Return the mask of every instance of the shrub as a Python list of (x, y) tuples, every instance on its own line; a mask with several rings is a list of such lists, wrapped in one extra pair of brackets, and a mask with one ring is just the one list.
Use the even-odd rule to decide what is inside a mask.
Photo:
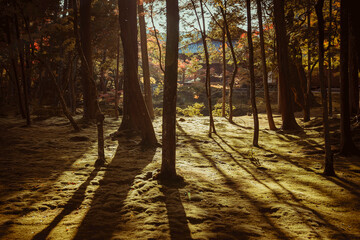
[(183, 109), (179, 107), (176, 108), (177, 113), (184, 116), (190, 116), (188, 117), (197, 116), (203, 116), (203, 114), (201, 114), (201, 112), (204, 108), (205, 107), (203, 103), (194, 103), (193, 105), (189, 105), (188, 107)]
[[(222, 104), (221, 102), (216, 104), (215, 103), (212, 113), (214, 117), (218, 116), (222, 116)], [(230, 109), (229, 104), (226, 103), (225, 106), (225, 115), (227, 116), (229, 115), (229, 111)], [(233, 107), (232, 105), (233, 111), (237, 108), (233, 105)]]

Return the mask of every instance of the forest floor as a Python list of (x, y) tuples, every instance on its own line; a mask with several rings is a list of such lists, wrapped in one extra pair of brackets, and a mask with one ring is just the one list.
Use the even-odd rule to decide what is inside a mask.
[[(75, 133), (64, 117), (54, 117), (34, 122), (31, 127), (24, 127), (24, 121), (10, 116), (0, 118), (0, 239), (360, 239), (360, 157), (334, 156), (337, 177), (327, 177), (322, 174), (324, 157), (321, 117), (314, 117), (306, 124), (298, 117), (298, 122), (305, 130), (295, 132), (269, 131), (265, 115), (260, 113), (260, 148), (251, 147), (253, 132), (252, 116), (234, 117), (235, 125), (220, 117), (215, 118), (217, 133), (211, 138), (207, 137), (209, 117), (179, 117), (177, 123), (177, 172), (185, 179), (183, 184), (163, 185), (154, 178), (161, 164), (161, 149), (141, 149), (138, 137), (122, 137), (115, 140), (109, 136), (119, 128), (120, 121), (107, 117), (105, 123), (106, 149), (107, 166), (97, 169), (93, 166), (97, 156), (96, 125), (91, 125), (83, 128), (81, 132)], [(333, 151), (337, 151), (339, 147), (339, 114), (331, 119)], [(161, 118), (157, 117), (153, 123), (159, 140), (161, 143)], [(355, 141), (360, 147), (360, 134), (356, 129)], [(275, 121), (279, 127), (281, 118), (275, 114)]]

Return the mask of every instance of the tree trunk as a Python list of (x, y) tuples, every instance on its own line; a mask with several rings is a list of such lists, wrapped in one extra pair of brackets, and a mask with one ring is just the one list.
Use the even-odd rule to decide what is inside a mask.
[(106, 54), (107, 50), (105, 48), (103, 51), (103, 57), (100, 64), (101, 65), (100, 70), (100, 83), (101, 89), (104, 94), (107, 93), (107, 83), (105, 78), (105, 74), (106, 68), (105, 70), (106, 58)]
[(259, 123), (257, 109), (256, 103), (255, 88), (255, 84), (254, 63), (254, 52), (252, 38), (251, 14), (251, 11), (250, 0), (246, 0), (247, 16), (247, 33), (249, 52), (249, 65), (250, 77), (251, 97), (252, 111), (253, 113), (254, 125), (253, 146), (258, 147), (259, 129)]
[(140, 130), (142, 139), (142, 144), (149, 146), (157, 146), (157, 141), (150, 117), (143, 97), (138, 79), (138, 63), (137, 30), (137, 16), (136, 8), (137, 4), (136, 1), (130, 0), (119, 0), (120, 20), (121, 34), (121, 38), (123, 46), (124, 58), (126, 75), (125, 82), (127, 86), (125, 88), (128, 92), (128, 110), (132, 121), (134, 121), (135, 126)]
[(233, 60), (234, 64), (234, 67), (231, 80), (229, 86), (229, 122), (232, 123), (233, 123), (233, 104), (232, 104), (233, 88), (234, 84), (236, 75), (238, 70), (237, 61), (234, 49), (232, 42), (232, 38), (230, 32), (228, 24), (225, 10), (221, 7), (219, 7), (224, 21), (226, 32), (227, 37)]
[(13, 77), (15, 83), (18, 99), (18, 103), (19, 111), (23, 119), (27, 118), (26, 117), (24, 108), (23, 104), (23, 100), (21, 90), (19, 78), (17, 69), (16, 58), (14, 54), (14, 52), (11, 46), (12, 44), (12, 28), (10, 25), (10, 21), (9, 17), (6, 17), (6, 29), (5, 27), (6, 33), (7, 41), (9, 48), (9, 54), (11, 65), (12, 71), (10, 71), (10, 73)]
[(329, 129), (328, 114), (327, 99), (325, 86), (324, 67), (324, 29), (323, 8), (324, 0), (318, 0), (318, 1), (315, 7), (316, 12), (318, 20), (318, 28), (319, 34), (318, 38), (319, 42), (319, 77), (321, 89), (322, 102), (323, 114), (324, 138), (325, 146), (325, 163), (324, 174), (328, 176), (334, 176), (335, 174), (333, 164), (333, 156), (331, 150)]
[(332, 115), (332, 51), (331, 53), (332, 45), (332, 1), (334, 0), (329, 0), (329, 21), (328, 40), (329, 44), (328, 49), (328, 100), (329, 106), (328, 104), (329, 114), (330, 118)]
[(276, 36), (278, 56), (279, 75), (280, 93), (281, 108), (282, 122), (282, 130), (296, 130), (300, 128), (295, 119), (293, 109), (291, 97), (290, 86), (291, 86), (290, 82), (291, 78), (289, 70), (289, 63), (288, 46), (288, 42), (286, 34), (286, 28), (284, 12), (284, 0), (274, 0), (274, 4), (275, 26)]
[[(98, 158), (94, 164), (96, 168), (97, 168), (105, 164), (106, 162), (104, 150), (103, 124), (104, 120), (104, 116), (101, 111), (97, 98), (97, 92), (96, 83), (93, 77), (92, 59), (91, 50), (90, 26), (86, 26), (85, 27), (85, 31), (82, 31), (82, 41), (80, 43), (80, 37), (78, 32), (77, 23), (77, 2), (78, 1), (74, 0), (73, 6), (74, 14), (74, 33), (76, 40), (76, 44), (79, 54), (81, 58), (82, 68), (82, 73), (84, 77), (89, 77), (85, 79), (89, 85), (87, 89), (90, 89), (93, 94), (87, 97), (93, 97), (88, 99), (89, 103), (94, 110), (96, 119), (98, 138)], [(80, 15), (82, 11), (83, 13), (82, 15), (83, 27), (86, 22), (90, 25), (91, 1), (80, 0)], [(84, 112), (84, 120), (88, 119)], [(82, 46), (82, 43), (83, 41), (87, 47)], [(91, 52), (84, 53), (84, 49)], [(83, 37), (87, 36), (90, 38), (84, 39)], [(87, 71), (87, 73), (84, 72)]]
[(77, 100), (76, 93), (76, 85), (77, 71), (77, 67), (78, 57), (75, 57), (73, 61), (72, 67), (72, 71), (70, 75), (70, 86), (69, 92), (70, 90), (71, 107), (71, 111), (72, 115), (76, 115)]
[(150, 9), (150, 16), (152, 24), (152, 25), (154, 32), (154, 37), (155, 37), (159, 52), (159, 65), (162, 72), (165, 73), (165, 71), (162, 64), (162, 54), (161, 47), (157, 33), (157, 32), (154, 21), (153, 16), (153, 2), (155, 1), (152, 1)]
[(91, 1), (87, 0), (80, 0), (80, 34), (81, 50), (84, 57), (81, 62), (81, 75), (83, 91), (84, 113), (83, 117), (86, 120), (96, 119), (97, 110), (96, 103), (95, 99), (97, 99), (96, 90), (91, 83), (93, 76), (92, 77), (93, 72), (92, 53), (90, 24), (91, 26)]
[(202, 23), (200, 23), (200, 19), (197, 12), (195, 4), (193, 0), (191, 0), (194, 10), (198, 24), (201, 34), (203, 46), (204, 48), (206, 72), (205, 79), (206, 97), (207, 95), (209, 114), (210, 119), (209, 126), (209, 131), (208, 136), (211, 137), (212, 133), (216, 133), (213, 116), (212, 111), (211, 87), (210, 76), (210, 65), (208, 49), (207, 44), (207, 37), (206, 32), (205, 17), (203, 7), (203, 2), (204, 1), (200, 0), (200, 4)]
[(340, 153), (344, 155), (352, 154), (358, 151), (352, 139), (350, 125), (350, 120), (349, 97), (349, 73), (348, 69), (349, 55), (349, 33), (348, 20), (349, 4), (349, 0), (341, 0), (340, 15), (340, 72), (340, 85), (341, 103), (340, 101), (341, 109), (341, 116), (340, 127), (341, 131), (340, 144)]
[(152, 99), (152, 95), (150, 83), (150, 76), (149, 65), (148, 54), (147, 43), (146, 28), (146, 24), (144, 15), (145, 15), (143, 4), (143, 0), (138, 0), (138, 6), (139, 24), (140, 28), (141, 50), (142, 64), (143, 74), (144, 86), (145, 102), (149, 112), (151, 119), (154, 119), (154, 115)]
[(119, 97), (118, 93), (119, 89), (119, 73), (120, 55), (120, 33), (118, 33), (117, 38), (117, 45), (116, 62), (116, 69), (115, 84), (115, 91), (114, 96), (115, 96), (114, 100), (115, 114), (115, 118), (118, 119), (119, 117), (118, 105), (119, 103)]
[(358, 113), (359, 107), (359, 89), (358, 84), (359, 86), (358, 67), (358, 62), (356, 48), (356, 42), (354, 34), (354, 30), (352, 26), (353, 25), (349, 19), (349, 74), (349, 98), (350, 114), (354, 116)]
[(312, 78), (311, 63), (311, 56), (310, 52), (311, 48), (310, 40), (311, 26), (311, 9), (310, 0), (308, 0), (307, 19), (308, 34), (307, 45), (308, 50), (307, 48), (308, 55), (307, 53), (308, 65), (308, 74), (306, 88), (306, 96), (305, 105), (304, 118), (304, 122), (306, 122), (310, 121), (310, 113), (311, 101), (310, 97), (311, 93), (311, 82)]
[(21, 41), (20, 38), (20, 31), (17, 16), (15, 13), (14, 17), (16, 34), (17, 43), (17, 47), (20, 61), (20, 66), (21, 72), (22, 78), (21, 76), (23, 89), (24, 99), (24, 106), (26, 118), (26, 125), (29, 126), (31, 125), (30, 113), (29, 106), (29, 98), (28, 93), (29, 93), (28, 89), (29, 89), (27, 76), (25, 68), (24, 53), (24, 45)]
[(178, 0), (166, 0), (167, 33), (166, 46), (165, 67), (164, 86), (163, 109), (162, 145), (162, 154), (161, 177), (164, 179), (176, 179), (177, 176), (175, 164), (176, 160), (176, 109), (177, 87), (178, 56), (179, 30), (179, 15)]
[(261, 4), (260, 0), (256, 0), (257, 8), (257, 13), (259, 25), (260, 37), (261, 56), (262, 70), (263, 77), (264, 93), (264, 100), (265, 98), (267, 116), (270, 130), (276, 130), (276, 127), (273, 119), (271, 106), (269, 94), (268, 83), (267, 73), (266, 58), (265, 50), (264, 37), (263, 29), (262, 14)]
[(223, 79), (222, 96), (222, 117), (226, 117), (226, 110), (225, 112), (226, 106), (226, 87), (227, 83), (226, 76), (226, 40), (225, 27), (223, 27), (222, 30), (222, 54), (223, 72)]

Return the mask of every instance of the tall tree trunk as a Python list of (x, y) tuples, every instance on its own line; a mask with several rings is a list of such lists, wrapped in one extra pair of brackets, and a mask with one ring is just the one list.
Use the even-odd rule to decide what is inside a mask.
[(93, 71), (92, 53), (91, 40), (91, 32), (90, 28), (91, 24), (91, 1), (87, 0), (80, 0), (80, 34), (81, 50), (84, 56), (84, 59), (81, 59), (81, 75), (83, 91), (84, 112), (84, 116), (83, 116), (85, 120), (96, 119), (97, 109), (96, 103), (95, 99), (97, 99), (96, 90), (93, 86), (91, 82)]
[(257, 13), (259, 25), (260, 37), (261, 56), (262, 70), (263, 77), (264, 93), (264, 100), (265, 98), (267, 116), (270, 130), (276, 130), (276, 127), (273, 119), (271, 106), (269, 94), (268, 83), (267, 73), (266, 58), (265, 50), (264, 37), (263, 27), (262, 14), (261, 4), (260, 0), (256, 0), (257, 8)]
[(117, 45), (116, 62), (116, 69), (115, 84), (115, 92), (114, 96), (115, 96), (114, 100), (115, 114), (115, 118), (118, 119), (119, 117), (118, 105), (119, 103), (119, 97), (118, 93), (119, 89), (119, 73), (120, 55), (120, 33), (118, 33), (117, 36)]
[(143, 71), (144, 87), (145, 102), (149, 112), (151, 119), (154, 119), (154, 115), (152, 99), (152, 95), (150, 83), (150, 74), (149, 67), (148, 52), (147, 43), (146, 28), (146, 24), (144, 15), (145, 15), (143, 3), (143, 0), (138, 0), (138, 11), (139, 19), (140, 33), (141, 47), (142, 67)]
[(333, 164), (333, 156), (331, 151), (330, 138), (329, 128), (328, 115), (327, 98), (324, 73), (324, 29), (323, 8), (324, 0), (318, 0), (318, 1), (315, 7), (316, 12), (318, 20), (318, 30), (319, 34), (318, 38), (319, 44), (319, 77), (321, 89), (322, 102), (323, 114), (324, 138), (325, 146), (325, 163), (324, 174), (328, 176), (334, 176), (335, 174)]
[(359, 86), (358, 67), (358, 62), (356, 48), (356, 40), (354, 35), (354, 31), (352, 22), (351, 22), (349, 18), (349, 98), (350, 114), (354, 116), (358, 113), (359, 107), (359, 91), (358, 84)]
[(155, 37), (159, 52), (159, 65), (162, 72), (165, 73), (165, 71), (162, 64), (162, 52), (160, 43), (157, 33), (157, 29), (156, 29), (153, 17), (153, 3), (154, 1), (151, 2), (150, 11), (150, 16), (152, 24), (152, 25), (154, 32), (154, 37)]
[[(97, 96), (97, 92), (96, 83), (93, 77), (92, 58), (91, 49), (90, 26), (85, 26), (86, 31), (82, 31), (82, 43), (80, 40), (80, 36), (78, 32), (77, 23), (77, 2), (78, 1), (74, 0), (73, 4), (74, 16), (74, 33), (76, 40), (76, 45), (81, 59), (82, 67), (82, 73), (84, 77), (87, 77), (86, 81), (89, 84), (88, 89), (90, 89), (92, 94), (87, 97), (93, 97), (88, 99), (89, 103), (93, 109), (95, 115), (97, 128), (98, 138), (98, 158), (95, 163), (95, 167), (99, 167), (105, 164), (106, 162), (104, 150), (103, 124), (105, 118), (101, 111), (98, 101)], [(91, 1), (80, 0), (80, 15), (83, 11), (82, 17), (83, 25), (87, 22), (90, 24)], [(83, 41), (87, 47), (82, 46)], [(89, 119), (85, 115), (84, 113), (84, 119)], [(84, 40), (84, 36), (88, 36), (88, 38)], [(85, 50), (90, 51), (85, 54), (84, 52)], [(87, 71), (87, 73), (84, 72)]]
[(178, 56), (179, 30), (179, 15), (178, 0), (167, 0), (166, 3), (167, 31), (166, 48), (165, 67), (164, 86), (163, 109), (162, 145), (162, 154), (161, 177), (164, 179), (174, 179), (177, 177), (175, 164), (176, 160), (176, 109), (177, 87)]
[(21, 90), (20, 82), (17, 69), (16, 58), (14, 52), (15, 52), (13, 48), (12, 47), (13, 42), (12, 39), (12, 28), (10, 25), (10, 18), (6, 16), (6, 28), (5, 28), (8, 46), (9, 50), (9, 54), (11, 65), (12, 71), (10, 71), (10, 73), (13, 77), (15, 83), (18, 99), (18, 103), (19, 111), (23, 119), (27, 118), (26, 117), (24, 108), (23, 104), (23, 100)]
[(229, 86), (229, 122), (232, 123), (233, 123), (233, 105), (232, 101), (233, 93), (233, 88), (235, 80), (235, 79), (238, 69), (237, 61), (234, 49), (232, 42), (232, 38), (230, 32), (227, 20), (226, 11), (226, 5), (224, 10), (220, 5), (220, 10), (224, 21), (226, 33), (228, 41), (232, 56), (234, 64), (234, 67), (231, 79)]
[(279, 75), (280, 93), (281, 108), (282, 122), (282, 129), (287, 130), (293, 130), (301, 128), (297, 123), (294, 115), (291, 97), (290, 87), (291, 75), (290, 77), (289, 67), (288, 42), (286, 34), (286, 28), (284, 12), (284, 0), (274, 0), (274, 6), (275, 26), (277, 46), (278, 56)]
[(210, 67), (209, 54), (207, 44), (207, 38), (206, 31), (205, 18), (203, 6), (203, 0), (200, 0), (200, 4), (202, 23), (201, 23), (196, 9), (195, 2), (191, 0), (195, 13), (198, 24), (201, 34), (205, 57), (205, 63), (206, 69), (205, 82), (206, 94), (208, 102), (209, 116), (210, 120), (209, 125), (209, 131), (208, 136), (211, 137), (212, 133), (216, 133), (216, 132), (212, 111), (212, 105), (211, 92), (210, 71)]
[(22, 78), (22, 82), (24, 98), (24, 106), (26, 118), (26, 125), (29, 126), (31, 125), (30, 113), (29, 106), (29, 98), (28, 93), (29, 93), (28, 89), (29, 89), (27, 76), (26, 74), (24, 56), (24, 45), (21, 41), (20, 37), (20, 33), (17, 15), (15, 13), (14, 17), (16, 34), (17, 46), (20, 62), (20, 66)]
[(125, 88), (128, 92), (128, 108), (131, 119), (135, 124), (136, 127), (140, 130), (142, 139), (142, 144), (149, 146), (156, 146), (158, 145), (153, 126), (143, 97), (138, 79), (138, 63), (137, 30), (137, 13), (136, 9), (137, 5), (136, 1), (130, 0), (119, 0), (120, 22), (121, 34), (121, 38), (123, 46), (124, 58), (126, 75), (125, 82), (127, 86)]
[(71, 111), (72, 115), (75, 115), (76, 113), (77, 98), (76, 95), (76, 85), (77, 71), (77, 67), (78, 57), (75, 57), (72, 61), (72, 67), (70, 77), (70, 85), (69, 87), (71, 103)]
[(329, 114), (330, 118), (332, 115), (332, 51), (331, 53), (332, 45), (332, 0), (329, 0), (329, 20), (328, 39), (329, 44), (328, 49), (328, 73), (328, 100), (329, 106), (328, 104)]
[(308, 29), (307, 49), (308, 70), (308, 74), (306, 88), (305, 110), (304, 113), (304, 122), (306, 122), (310, 121), (310, 116), (311, 100), (310, 95), (311, 97), (311, 82), (312, 78), (311, 61), (311, 56), (310, 52), (311, 48), (310, 38), (311, 34), (311, 7), (310, 0), (308, 0), (307, 5), (307, 25)]
[(226, 106), (226, 84), (227, 86), (226, 73), (226, 36), (225, 27), (223, 27), (222, 30), (222, 55), (223, 73), (223, 78), (222, 95), (222, 117), (226, 117), (226, 110), (225, 112)]
[(105, 77), (105, 73), (106, 69), (105, 70), (106, 59), (106, 55), (107, 49), (104, 49), (103, 52), (103, 57), (100, 64), (101, 64), (100, 71), (100, 83), (101, 89), (103, 93), (107, 93), (107, 85)]
[(341, 0), (340, 3), (341, 4), (340, 11), (340, 68), (340, 75), (341, 83), (340, 81), (341, 107), (341, 117), (340, 126), (341, 130), (340, 145), (340, 153), (344, 155), (352, 154), (358, 151), (352, 139), (350, 125), (350, 120), (349, 97), (349, 70), (348, 66), (349, 58), (349, 28), (348, 24), (349, 0)]
[(258, 147), (259, 129), (259, 124), (257, 108), (256, 103), (255, 79), (254, 68), (254, 52), (252, 38), (251, 14), (251, 11), (250, 0), (246, 0), (247, 16), (247, 33), (249, 52), (249, 67), (250, 75), (251, 97), (252, 110), (253, 114), (254, 124), (253, 147), (254, 146)]

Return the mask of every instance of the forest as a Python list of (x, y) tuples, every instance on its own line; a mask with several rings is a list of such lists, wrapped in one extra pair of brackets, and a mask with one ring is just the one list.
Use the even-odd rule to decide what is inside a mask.
[(235, 239), (360, 239), (360, 117), (359, 94), (360, 46), (360, 15), (354, 1), (346, 0), (0, 0), (0, 239), (125, 239), (223, 240)]

